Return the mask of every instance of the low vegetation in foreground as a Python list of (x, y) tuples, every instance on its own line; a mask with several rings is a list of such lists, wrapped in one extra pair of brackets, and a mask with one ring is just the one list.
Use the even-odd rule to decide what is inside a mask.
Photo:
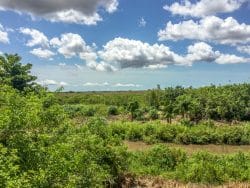
[(126, 178), (154, 177), (186, 183), (196, 183), (210, 185), (217, 185), (240, 182), (248, 187), (250, 179), (250, 153), (242, 152), (224, 155), (220, 154), (212, 154), (208, 152), (197, 152), (190, 155), (184, 151), (159, 144), (145, 151), (128, 151), (123, 140), (140, 140), (148, 143), (169, 142), (180, 144), (221, 144), (248, 145), (250, 141), (250, 126), (248, 122), (250, 115), (250, 84), (245, 84), (222, 86), (213, 86), (195, 89), (178, 87), (163, 90), (159, 88), (154, 90), (136, 93), (132, 92), (120, 93), (68, 93), (49, 93), (46, 88), (41, 87), (34, 82), (36, 78), (30, 75), (31, 65), (21, 65), (19, 56), (15, 55), (0, 56), (0, 187), (14, 188), (19, 187), (119, 187), (126, 184)]

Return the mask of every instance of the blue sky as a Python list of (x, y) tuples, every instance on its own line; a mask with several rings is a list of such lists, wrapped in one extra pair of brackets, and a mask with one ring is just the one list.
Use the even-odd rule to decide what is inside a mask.
[(51, 0), (24, 1), (14, 0), (1, 0), (0, 5), (0, 53), (17, 53), (21, 55), (23, 63), (33, 63), (32, 73), (38, 76), (38, 82), (44, 85), (48, 85), (52, 90), (62, 85), (67, 90), (81, 91), (94, 90), (139, 90), (152, 88), (159, 84), (163, 87), (180, 85), (197, 87), (212, 84), (220, 84), (250, 82), (250, 2), (246, 0), (201, 0), (197, 1), (135, 0), (131, 1), (119, 0), (60, 0), (60, 5)]

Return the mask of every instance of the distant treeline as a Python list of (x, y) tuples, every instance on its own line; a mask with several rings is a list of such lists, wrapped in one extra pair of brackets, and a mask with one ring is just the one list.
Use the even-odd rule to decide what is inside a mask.
[[(124, 108), (136, 116), (137, 113), (141, 115), (145, 113), (155, 111), (160, 112), (171, 122), (172, 119), (178, 116), (188, 119), (195, 122), (204, 119), (223, 120), (228, 121), (237, 120), (239, 121), (250, 120), (250, 84), (245, 83), (243, 84), (237, 84), (221, 86), (217, 86), (213, 85), (199, 88), (191, 88), (193, 87), (185, 88), (180, 86), (174, 87), (170, 87), (163, 89), (151, 89), (153, 90), (134, 92), (135, 91), (127, 92), (103, 92), (81, 93), (58, 93), (57, 98), (61, 104), (98, 104), (111, 105)], [(133, 113), (129, 108), (132, 103), (137, 103)], [(138, 119), (144, 119), (139, 117)]]

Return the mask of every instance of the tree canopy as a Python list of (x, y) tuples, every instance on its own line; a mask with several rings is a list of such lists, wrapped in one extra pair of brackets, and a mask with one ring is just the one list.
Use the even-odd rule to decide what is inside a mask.
[(31, 72), (32, 64), (28, 63), (29, 64), (23, 65), (21, 62), (21, 58), (19, 55), (15, 54), (7, 54), (3, 55), (0, 55), (0, 83), (3, 84), (9, 85), (16, 89), (20, 91), (24, 91), (26, 89), (24, 88), (29, 88), (33, 86), (35, 84), (34, 81), (38, 78), (35, 76), (31, 75)]

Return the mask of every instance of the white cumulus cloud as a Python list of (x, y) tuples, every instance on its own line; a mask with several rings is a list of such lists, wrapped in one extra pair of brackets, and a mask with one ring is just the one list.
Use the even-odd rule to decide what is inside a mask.
[(3, 43), (9, 43), (9, 39), (8, 34), (7, 32), (1, 24), (0, 25), (0, 42)]
[(20, 28), (20, 33), (27, 35), (31, 37), (31, 39), (27, 41), (26, 45), (30, 47), (36, 46), (49, 47), (49, 41), (47, 37), (47, 36), (43, 35), (45, 34), (35, 29), (27, 28)]
[(87, 46), (84, 40), (80, 35), (72, 33), (66, 33), (61, 35), (61, 38), (56, 38), (58, 37), (53, 38), (50, 40), (50, 44), (54, 47), (58, 49), (58, 52), (68, 58), (79, 55), (81, 59), (88, 61), (95, 61), (96, 57), (96, 55), (92, 48), (93, 47)]
[(55, 53), (47, 49), (37, 48), (32, 50), (31, 49), (30, 53), (40, 58), (48, 59), (52, 58), (55, 54)]
[(141, 87), (142, 85), (130, 83), (124, 83), (126, 84), (120, 83), (116, 83), (118, 84), (114, 84), (113, 87)]
[(113, 72), (117, 70), (117, 68), (114, 68), (116, 67), (108, 63), (102, 62), (98, 63), (93, 61), (92, 62), (88, 62), (86, 63), (87, 67), (93, 70), (103, 72)]
[(107, 43), (102, 50), (98, 52), (99, 58), (103, 61), (111, 64), (119, 69), (128, 68), (139, 68), (151, 65), (160, 64), (168, 65), (169, 64), (184, 64), (186, 63), (182, 57), (178, 55), (173, 52), (166, 46), (162, 44), (155, 44), (151, 45), (138, 40), (132, 40), (124, 38), (115, 38)]
[(69, 84), (63, 81), (58, 82), (54, 80), (48, 79), (40, 81), (37, 82), (37, 83), (44, 86), (51, 86), (55, 85), (60, 86), (65, 86), (69, 85)]
[(111, 85), (107, 82), (100, 83), (96, 82), (87, 82), (82, 85), (84, 86), (92, 86), (90, 87), (94, 86), (105, 87), (103, 86), (107, 86)]
[(43, 80), (37, 83), (43, 85), (45, 86), (46, 85), (57, 85), (57, 82), (55, 80), (45, 79), (47, 80)]
[(188, 53), (186, 57), (188, 60), (193, 62), (202, 61), (211, 62), (215, 60), (220, 56), (220, 52), (218, 51), (213, 51), (213, 48), (209, 45), (206, 43), (202, 42), (198, 42), (193, 45), (188, 46)]
[(109, 87), (107, 86), (114, 87), (141, 87), (142, 85), (130, 83), (115, 83), (111, 84), (107, 82), (100, 82), (102, 83), (96, 82), (87, 82), (83, 84), (83, 86), (88, 87)]
[(183, 21), (179, 23), (173, 24), (170, 20), (167, 24), (166, 27), (158, 32), (158, 37), (160, 41), (171, 40), (175, 41), (179, 40), (188, 39), (193, 40), (212, 41), (217, 43), (226, 44), (231, 44), (231, 45), (239, 43), (245, 44), (244, 43), (250, 42), (250, 26), (244, 23), (240, 24), (238, 21), (231, 17), (224, 19), (219, 18), (215, 16), (210, 16), (202, 19), (196, 22), (192, 20)]
[(221, 64), (233, 64), (244, 63), (248, 63), (250, 62), (250, 58), (246, 58), (237, 56), (233, 54), (221, 54), (215, 61), (216, 63)]
[(181, 55), (176, 53), (172, 51), (166, 46), (162, 44), (155, 44), (151, 45), (137, 40), (132, 40), (124, 38), (115, 38), (104, 45), (102, 50), (95, 53), (98, 55), (97, 61), (86, 62), (87, 67), (97, 71), (107, 71), (111, 72), (127, 68), (136, 68), (157, 69), (161, 69), (165, 68), (169, 65), (173, 65), (190, 66), (194, 63), (199, 62), (212, 62), (220, 64), (244, 63), (249, 62), (249, 58), (242, 57), (232, 54), (224, 54), (217, 50), (213, 50), (213, 47), (208, 44), (204, 42), (197, 42), (193, 44), (188, 46), (186, 54)]
[(145, 67), (144, 68), (153, 70), (166, 68), (169, 66), (162, 64), (156, 64), (154, 65), (149, 65)]
[(202, 17), (214, 15), (218, 13), (225, 13), (232, 12), (240, 8), (243, 3), (247, 1), (248, 0), (201, 0), (194, 3), (188, 0), (185, 0), (180, 3), (176, 2), (169, 6), (170, 5), (165, 5), (163, 8), (168, 11), (175, 15), (189, 16), (196, 17)]
[(231, 64), (246, 63), (250, 63), (250, 58), (241, 57), (233, 54), (224, 54), (218, 51), (214, 51), (212, 47), (208, 44), (203, 42), (198, 42), (194, 44), (189, 46), (188, 47), (188, 52), (186, 56), (186, 59), (194, 63), (195, 62), (214, 62), (220, 64)]
[(85, 15), (80, 12), (75, 10), (71, 9), (69, 10), (61, 11), (59, 12), (47, 15), (52, 22), (60, 22), (73, 23), (80, 24), (91, 25), (95, 25), (98, 23), (96, 22), (102, 21), (102, 19), (98, 13), (94, 13), (93, 15)]
[[(183, 54), (178, 54), (173, 51), (167, 46), (163, 44), (151, 44), (137, 40), (123, 38), (119, 37), (109, 41), (99, 50), (95, 45), (88, 45), (85, 41), (79, 34), (71, 33), (66, 33), (58, 37), (52, 38), (49, 42), (49, 46), (54, 48), (66, 58), (78, 57), (84, 61), (86, 67), (95, 71), (108, 72), (112, 72), (128, 68), (142, 68), (154, 70), (155, 69), (162, 69), (168, 67), (169, 65), (190, 66), (194, 63), (199, 62), (212, 62), (220, 64), (245, 63), (249, 62), (249, 58), (239, 56), (232, 54), (224, 54), (216, 50), (213, 50), (213, 47), (204, 42), (197, 42), (187, 47), (187, 52)], [(56, 54), (48, 49), (36, 48), (29, 52), (41, 58), (50, 58)], [(75, 67), (79, 70), (83, 70), (84, 65), (75, 64)], [(222, 39), (217, 36), (216, 40), (222, 41)], [(63, 68), (66, 64), (58, 64)], [(187, 34), (198, 32), (194, 30), (194, 32), (187, 32)], [(193, 30), (194, 29), (188, 29), (188, 31)], [(223, 40), (229, 40), (225, 38)]]

